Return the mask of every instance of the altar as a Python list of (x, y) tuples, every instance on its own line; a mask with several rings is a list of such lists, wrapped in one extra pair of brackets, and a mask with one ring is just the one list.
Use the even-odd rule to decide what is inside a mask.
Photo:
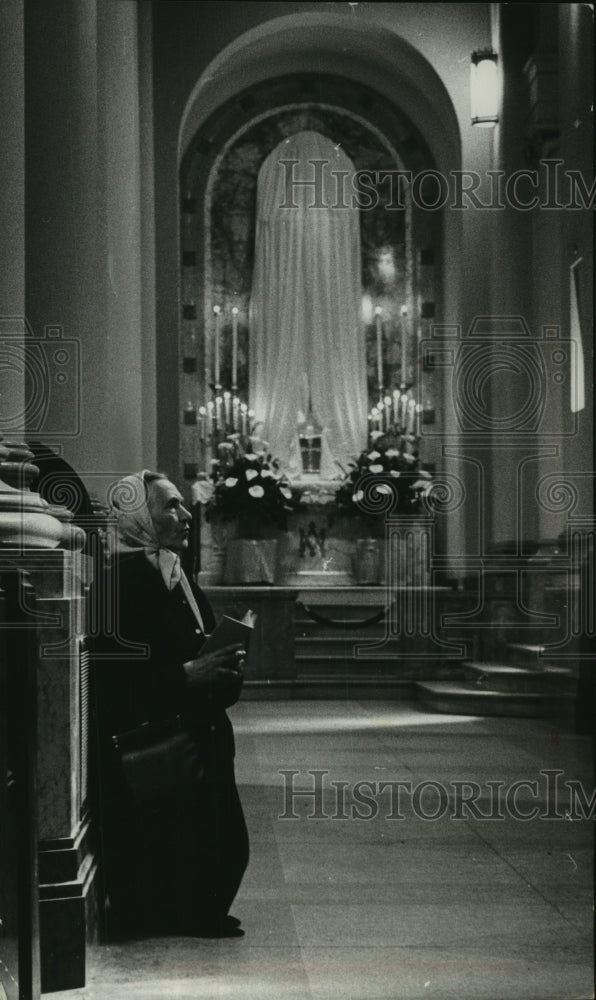
[[(428, 586), (430, 582), (431, 557), (435, 544), (433, 519), (428, 517), (411, 516), (359, 518), (344, 516), (337, 508), (336, 497), (340, 482), (307, 480), (293, 486), (299, 500), (285, 531), (268, 526), (265, 537), (248, 539), (240, 537), (241, 528), (238, 521), (219, 524), (203, 520), (200, 530), (198, 583), (204, 587), (224, 585), (251, 584), (303, 589), (308, 587), (327, 588), (360, 586), (381, 587), (390, 582), (415, 586)], [(195, 519), (203, 518), (200, 505), (195, 505)]]
[[(397, 566), (400, 580), (423, 586), (421, 566), (429, 564), (427, 543), (417, 569), (404, 570), (404, 558), (393, 558), (402, 542), (386, 543), (382, 515), (426, 515), (420, 502), (436, 459), (437, 435), (423, 433), (434, 422), (439, 374), (422, 364), (422, 342), (430, 335), (435, 316), (435, 245), (439, 235), (433, 214), (416, 212), (407, 198), (401, 209), (388, 211), (390, 193), (381, 187), (373, 209), (362, 212), (356, 204), (337, 206), (336, 175), (351, 177), (369, 160), (372, 148), (386, 169), (397, 165), (375, 131), (353, 120), (349, 127), (331, 111), (287, 108), (234, 141), (213, 164), (205, 195), (205, 213), (197, 213), (193, 191), (202, 182), (191, 170), (185, 178), (181, 222), (182, 253), (181, 372), (181, 470), (201, 517), (199, 581), (206, 585), (380, 586)], [(329, 166), (321, 174), (321, 205), (312, 212), (310, 186), (314, 159)], [(237, 215), (229, 212), (230, 191), (244, 191)], [(246, 531), (246, 514), (261, 518), (257, 530)], [(289, 206), (286, 163), (292, 163)], [(205, 482), (213, 484), (216, 492), (209, 497)], [(408, 537), (425, 534), (412, 528)], [(421, 549), (417, 539), (408, 548)]]
[[(435, 249), (439, 235), (434, 213), (416, 211), (408, 198), (397, 210), (383, 184), (370, 210), (337, 202), (337, 176), (352, 178), (368, 163), (373, 149), (380, 168), (400, 167), (400, 160), (362, 119), (348, 121), (331, 110), (286, 107), (267, 120), (254, 120), (248, 133), (235, 135), (210, 168), (203, 213), (197, 213), (195, 194), (203, 181), (190, 164), (182, 179), (184, 191), (180, 229), (182, 242), (181, 395), (183, 403), (181, 434), (182, 473), (192, 497), (198, 536), (194, 569), (202, 586), (383, 587), (387, 582), (420, 587), (429, 586), (435, 527), (425, 505), (436, 460), (435, 407), (441, 374), (424, 364), (422, 346), (435, 320)], [(317, 211), (312, 211), (313, 162), (324, 163)], [(229, 212), (231, 193), (242, 190), (237, 212)]]
[[(247, 657), (243, 699), (344, 698), (384, 698), (409, 700), (415, 697), (417, 682), (452, 675), (460, 663), (462, 647), (459, 643), (462, 637), (443, 625), (449, 615), (467, 613), (473, 608), (477, 595), (445, 586), (399, 588), (390, 593), (383, 588), (351, 586), (333, 587), (305, 586), (301, 589), (281, 586), (221, 586), (205, 588), (217, 618), (223, 614), (241, 618), (249, 608), (257, 613), (257, 621)], [(412, 610), (416, 621), (412, 628)]]

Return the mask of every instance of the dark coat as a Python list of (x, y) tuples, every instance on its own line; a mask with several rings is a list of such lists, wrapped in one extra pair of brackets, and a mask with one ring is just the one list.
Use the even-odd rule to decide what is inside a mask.
[[(95, 702), (99, 750), (100, 802), (103, 817), (105, 871), (113, 915), (129, 926), (151, 912), (159, 913), (168, 929), (186, 929), (186, 924), (211, 926), (225, 918), (248, 862), (248, 837), (234, 778), (234, 740), (232, 726), (225, 709), (239, 698), (242, 680), (235, 678), (189, 684), (182, 664), (197, 657), (205, 639), (180, 585), (168, 591), (158, 570), (149, 563), (142, 551), (118, 556), (106, 573), (91, 605), (103, 625), (94, 647)], [(127, 793), (111, 737), (135, 729), (146, 722), (157, 723), (181, 715), (197, 749), (201, 775), (189, 800), (153, 808), (150, 814), (136, 808)], [(190, 582), (207, 634), (213, 629), (216, 620), (203, 592)]]
[[(97, 660), (96, 676), (102, 731), (109, 736), (135, 728), (146, 722), (155, 722), (183, 713), (206, 754), (218, 755), (221, 767), (234, 756), (233, 732), (224, 709), (239, 699), (241, 680), (222, 679), (189, 686), (182, 664), (197, 657), (205, 640), (180, 585), (168, 591), (158, 570), (149, 563), (142, 551), (117, 557), (106, 575), (105, 601), (115, 609), (111, 629), (103, 628), (96, 649), (102, 658)], [(215, 625), (214, 615), (205, 594), (189, 580), (207, 632), (211, 632)]]

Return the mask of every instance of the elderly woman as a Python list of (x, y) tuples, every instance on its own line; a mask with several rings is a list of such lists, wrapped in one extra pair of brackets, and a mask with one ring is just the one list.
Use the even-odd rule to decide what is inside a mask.
[(241, 690), (245, 651), (238, 644), (201, 655), (201, 649), (215, 622), (206, 596), (185, 575), (179, 558), (188, 545), (190, 515), (177, 488), (164, 476), (146, 471), (123, 479), (114, 490), (112, 502), (117, 526), (117, 545), (92, 607), (100, 609), (101, 625), (95, 651), (95, 682), (99, 756), (99, 801), (102, 812), (103, 854), (108, 907), (106, 917), (108, 935), (152, 930), (215, 937), (242, 936), (239, 921), (228, 913), (248, 862), (248, 836), (234, 777), (234, 736), (225, 708), (237, 701)]

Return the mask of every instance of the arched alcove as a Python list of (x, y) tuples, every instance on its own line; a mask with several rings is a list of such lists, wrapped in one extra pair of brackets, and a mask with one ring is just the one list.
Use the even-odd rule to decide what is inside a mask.
[[(390, 394), (406, 382), (423, 393), (417, 362), (417, 346), (441, 307), (441, 290), (436, 275), (441, 273), (441, 213), (424, 211), (403, 190), (397, 174), (406, 170), (416, 175), (436, 168), (430, 150), (415, 126), (390, 102), (371, 89), (336, 76), (298, 74), (265, 81), (230, 99), (204, 122), (189, 147), (181, 167), (181, 349), (183, 354), (181, 396), (195, 412), (212, 399), (215, 382), (215, 325), (219, 325), (217, 371), (223, 389), (231, 390), (235, 382), (243, 398), (248, 398), (249, 306), (253, 266), (257, 177), (261, 164), (282, 139), (312, 127), (346, 151), (362, 180), (364, 190), (341, 192), (341, 202), (360, 196), (362, 260), (363, 323), (366, 329), (368, 401), (374, 405), (378, 383), (374, 306), (382, 310), (383, 385)], [(182, 432), (184, 463), (193, 466), (192, 455), (205, 462), (204, 422), (184, 424)], [(425, 396), (436, 396), (437, 389), (426, 375)], [(233, 365), (232, 326), (236, 325), (237, 363)]]
[(457, 169), (461, 164), (461, 149), (459, 129), (456, 113), (446, 88), (431, 64), (407, 41), (385, 26), (363, 21), (349, 23), (343, 14), (321, 10), (273, 18), (239, 36), (213, 59), (193, 88), (182, 116), (179, 134), (179, 158), (181, 162), (201, 125), (228, 100), (255, 84), (284, 75), (301, 74), (333, 74), (371, 88), (401, 110), (425, 138), (439, 170)]
[[(194, 158), (197, 165), (193, 186), (197, 195), (186, 204), (195, 202), (196, 220), (206, 230), (204, 195), (210, 166), (207, 144), (213, 152), (224, 107), (235, 113), (238, 132), (249, 123), (256, 109), (250, 107), (251, 93), (261, 85), (266, 93), (275, 81), (297, 78), (305, 85), (324, 76), (341, 81), (343, 110), (348, 87), (359, 87), (392, 109), (399, 126), (389, 131), (400, 154), (414, 172), (433, 169), (445, 177), (451, 187), (452, 172), (462, 168), (462, 145), (459, 116), (443, 81), (423, 54), (393, 31), (371, 21), (351, 23), (341, 13), (312, 11), (269, 20), (238, 37), (210, 62), (189, 95), (179, 128), (180, 205), (184, 206), (186, 180), (193, 174), (188, 165)], [(429, 277), (426, 292), (423, 281), (416, 292), (419, 306), (428, 301), (426, 320), (457, 324), (463, 314), (461, 264), (463, 220), (461, 212), (425, 212), (435, 227), (430, 246), (420, 242), (413, 257)], [(204, 456), (183, 422), (180, 443), (181, 469), (187, 479), (204, 466)], [(438, 428), (443, 427), (444, 399), (450, 388), (444, 382), (445, 372), (425, 373)], [(203, 239), (193, 248), (185, 241), (190, 231), (183, 212), (180, 219), (180, 245), (182, 253), (195, 254), (195, 262), (201, 267), (200, 255), (205, 252)], [(425, 446), (424, 459), (430, 462), (440, 458), (440, 439), (435, 433)], [(461, 532), (456, 514), (445, 527), (447, 535), (453, 535), (452, 551), (459, 551)], [(181, 268), (179, 314), (182, 318), (188, 287), (188, 272)], [(181, 324), (179, 371), (186, 351), (188, 326)], [(205, 305), (204, 297), (195, 301), (195, 314), (204, 327)], [(189, 400), (187, 375), (180, 385), (181, 411)], [(196, 356), (204, 371), (204, 345), (198, 345)], [(370, 121), (371, 110), (360, 105), (356, 111)], [(457, 474), (457, 458), (447, 460), (448, 467)], [(196, 158), (197, 138), (202, 147), (202, 163)], [(306, 102), (314, 96), (302, 93), (298, 99)], [(444, 427), (452, 439), (458, 429)], [(416, 154), (414, 148), (425, 151), (424, 157)]]

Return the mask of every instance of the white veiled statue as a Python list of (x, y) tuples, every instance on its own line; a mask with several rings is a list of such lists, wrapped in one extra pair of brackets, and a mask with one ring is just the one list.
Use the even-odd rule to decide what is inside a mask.
[[(299, 475), (302, 471), (297, 428), (310, 414), (322, 429), (321, 478), (327, 479), (338, 475), (336, 460), (344, 464), (365, 446), (367, 427), (367, 399), (364, 331), (361, 315), (361, 261), (359, 209), (350, 205), (354, 166), (342, 149), (317, 132), (304, 131), (282, 141), (264, 161), (258, 177), (255, 258), (250, 315), (250, 371), (251, 405), (262, 422), (273, 453), (286, 461), (290, 475)], [(316, 173), (312, 160), (326, 161), (316, 168), (322, 180), (316, 192), (313, 185), (287, 187), (287, 181), (312, 181)], [(312, 208), (316, 195), (323, 207)]]

